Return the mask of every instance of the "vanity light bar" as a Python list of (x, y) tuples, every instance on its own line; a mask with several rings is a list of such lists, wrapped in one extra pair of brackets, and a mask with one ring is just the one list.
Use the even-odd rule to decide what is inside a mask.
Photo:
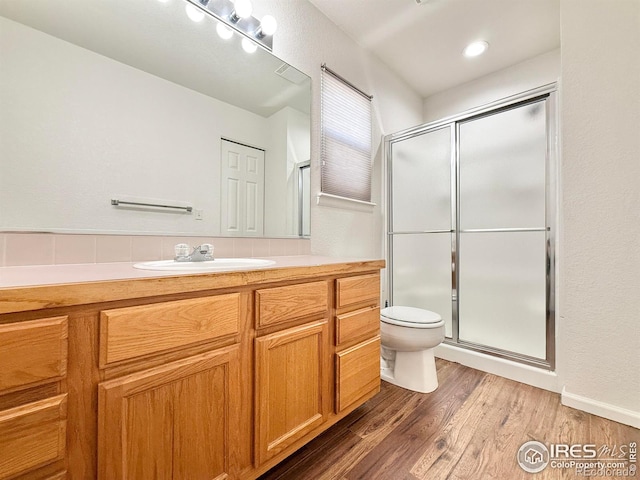
[(200, 9), (204, 12), (214, 17), (239, 33), (270, 51), (272, 51), (273, 41), (273, 35), (265, 35), (262, 30), (262, 26), (260, 20), (252, 16), (245, 18), (241, 18), (235, 15), (235, 8), (234, 3), (230, 0), (185, 0)]

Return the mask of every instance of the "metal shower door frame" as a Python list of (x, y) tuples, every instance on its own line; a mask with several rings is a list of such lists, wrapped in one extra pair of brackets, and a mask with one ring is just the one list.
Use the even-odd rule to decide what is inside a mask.
[[(458, 115), (452, 116), (389, 135), (384, 137), (384, 151), (387, 178), (386, 185), (387, 213), (386, 217), (387, 245), (387, 294), (389, 303), (393, 306), (393, 235), (406, 234), (446, 233), (447, 230), (412, 232), (393, 232), (392, 152), (394, 143), (447, 127), (451, 129), (451, 231), (451, 285), (452, 319), (452, 336), (445, 339), (445, 343), (478, 352), (553, 371), (555, 367), (555, 319), (556, 257), (557, 203), (557, 160), (558, 156), (557, 125), (557, 84), (552, 83), (469, 110)], [(459, 224), (460, 184), (459, 127), (461, 122), (511, 109), (541, 100), (545, 100), (546, 122), (545, 198), (545, 227), (541, 229), (515, 229), (519, 231), (546, 230), (546, 358), (542, 359), (470, 342), (461, 341), (459, 337), (459, 311), (458, 304), (459, 290), (458, 275), (460, 235)]]

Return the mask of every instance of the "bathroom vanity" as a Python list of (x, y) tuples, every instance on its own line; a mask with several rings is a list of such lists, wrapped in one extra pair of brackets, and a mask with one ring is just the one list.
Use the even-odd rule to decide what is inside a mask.
[(340, 260), (323, 256), (276, 257), (272, 267), (242, 271), (188, 274), (134, 270), (131, 264), (111, 264), (0, 268), (0, 479), (139, 479), (143, 478), (204, 479), (255, 479), (379, 392), (379, 270), (385, 266), (382, 260)]

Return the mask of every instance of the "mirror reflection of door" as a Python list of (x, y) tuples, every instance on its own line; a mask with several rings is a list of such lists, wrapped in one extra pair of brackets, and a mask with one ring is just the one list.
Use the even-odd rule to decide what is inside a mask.
[(298, 163), (298, 206), (299, 218), (298, 222), (299, 230), (299, 236), (304, 237), (310, 236), (310, 159), (309, 161)]
[(221, 145), (221, 235), (238, 236), (262, 236), (264, 227), (264, 150), (222, 139)]

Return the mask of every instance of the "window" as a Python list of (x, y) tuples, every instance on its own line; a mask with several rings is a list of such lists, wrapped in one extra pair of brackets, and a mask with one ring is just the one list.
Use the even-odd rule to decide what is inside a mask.
[(321, 98), (321, 193), (367, 202), (371, 202), (372, 140), (371, 98), (323, 65), (322, 70)]

